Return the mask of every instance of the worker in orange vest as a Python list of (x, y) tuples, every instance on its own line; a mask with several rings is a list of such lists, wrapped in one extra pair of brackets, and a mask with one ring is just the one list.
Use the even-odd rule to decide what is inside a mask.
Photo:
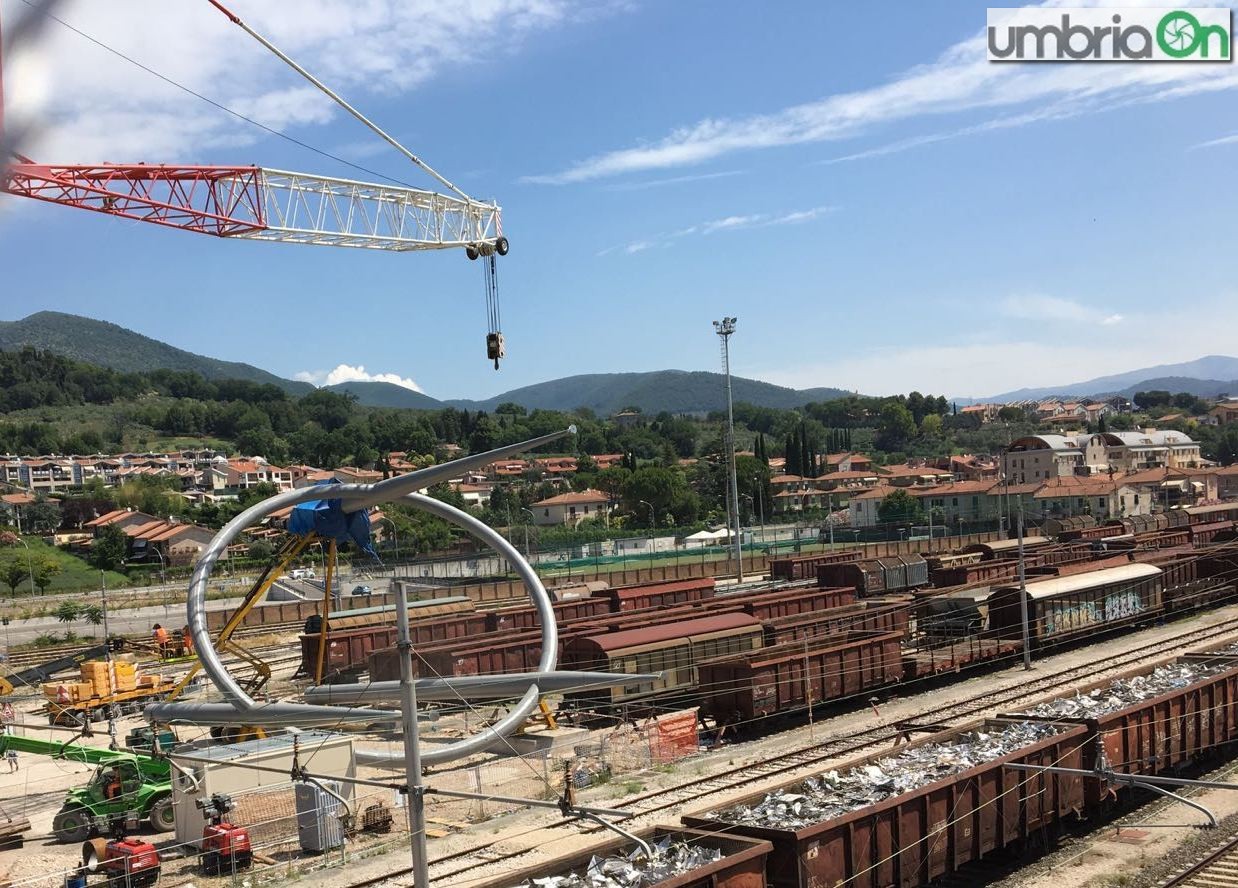
[(153, 628), (153, 639), (161, 657), (166, 656), (167, 646), (169, 639), (169, 634), (165, 628), (160, 624), (156, 623)]
[(111, 800), (119, 798), (123, 792), (121, 777), (118, 769), (111, 769), (107, 776), (107, 780), (104, 787), (104, 795), (106, 799)]
[(186, 625), (182, 629), (181, 634), (183, 654), (187, 656), (194, 654), (194, 647), (190, 626)]

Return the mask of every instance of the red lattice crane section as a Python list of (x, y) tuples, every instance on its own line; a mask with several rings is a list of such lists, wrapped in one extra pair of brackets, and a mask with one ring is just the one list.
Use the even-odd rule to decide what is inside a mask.
[(12, 163), (5, 172), (0, 188), (7, 193), (140, 221), (219, 236), (243, 236), (265, 229), (261, 170), (256, 167), (187, 166), (135, 164), (64, 165), (27, 162)]

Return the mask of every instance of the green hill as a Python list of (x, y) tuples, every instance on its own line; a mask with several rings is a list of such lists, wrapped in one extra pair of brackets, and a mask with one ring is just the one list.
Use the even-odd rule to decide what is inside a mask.
[[(725, 408), (725, 379), (722, 374), (700, 371), (664, 370), (638, 373), (586, 374), (553, 380), (512, 390), (481, 401), (452, 400), (444, 402), (450, 406), (491, 411), (499, 404), (510, 401), (531, 409), (569, 410), (584, 406), (601, 415), (610, 415), (628, 406), (637, 406), (644, 412), (698, 413)], [(850, 394), (840, 389), (818, 388), (802, 391), (742, 377), (732, 377), (733, 400), (766, 407), (786, 409), (800, 407), (809, 402), (828, 400)]]
[(360, 405), (383, 408), (400, 408), (434, 410), (443, 408), (446, 404), (429, 396), (392, 383), (368, 381), (350, 381), (323, 387), (327, 390), (355, 395)]
[(313, 390), (311, 384), (284, 379), (246, 363), (223, 361), (185, 351), (111, 323), (60, 312), (42, 311), (17, 321), (0, 322), (0, 350), (17, 350), (27, 346), (49, 351), (75, 360), (124, 372), (137, 372), (159, 369), (193, 371), (208, 379), (239, 379), (277, 385), (289, 393), (301, 395)]

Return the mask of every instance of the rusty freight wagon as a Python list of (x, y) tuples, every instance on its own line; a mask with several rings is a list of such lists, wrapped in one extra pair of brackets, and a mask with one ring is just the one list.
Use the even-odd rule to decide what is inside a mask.
[(746, 593), (735, 595), (721, 595), (712, 600), (711, 604), (738, 604), (744, 612), (760, 620), (812, 613), (856, 602), (856, 594), (854, 588), (829, 588), (817, 586), (808, 586), (799, 588), (758, 593)]
[[(1088, 730), (1079, 724), (1020, 723), (1001, 719), (989, 719), (921, 738), (894, 750), (887, 750), (851, 762), (813, 780), (791, 784), (773, 794), (775, 803), (784, 794), (800, 800), (800, 814), (792, 816), (769, 810), (767, 793), (753, 794), (719, 812), (682, 818), (686, 826), (709, 832), (726, 832), (770, 841), (773, 847), (767, 868), (767, 883), (775, 888), (803, 888), (807, 886), (845, 886), (849, 888), (913, 888), (954, 872), (994, 851), (1020, 847), (1030, 839), (1055, 834), (1063, 822), (1084, 807), (1081, 776), (1018, 772), (1005, 766), (1012, 763), (1082, 768)], [(833, 783), (856, 784), (853, 793), (864, 801), (852, 801), (829, 790)], [(807, 812), (802, 800), (822, 799), (820, 820)], [(897, 793), (894, 774), (905, 789)]]
[(763, 646), (763, 630), (759, 621), (742, 612), (697, 618), (644, 628), (569, 638), (564, 645), (560, 667), (565, 670), (598, 671), (624, 673), (663, 673), (659, 679), (569, 695), (565, 702), (583, 708), (625, 704), (658, 697), (695, 694), (698, 680), (697, 666), (700, 662), (725, 655), (742, 653)]
[[(1088, 769), (1103, 765), (1121, 773), (1155, 775), (1172, 773), (1216, 755), (1220, 749), (1238, 739), (1238, 645), (1216, 651), (1185, 655), (1088, 684), (1065, 695), (1043, 699), (1012, 718), (1078, 722), (1087, 726), (1096, 741), (1088, 743)], [(1091, 778), (1084, 783), (1089, 810), (1102, 810), (1115, 795), (1107, 784)]]
[[(372, 652), (392, 646), (396, 643), (396, 627), (391, 624), (341, 631), (329, 629), (323, 667), (324, 676), (360, 671)], [(415, 646), (426, 646), (441, 642), (474, 637), (486, 631), (486, 614), (474, 613), (439, 619), (419, 620), (410, 623), (410, 636)], [(301, 673), (313, 676), (316, 671), (320, 638), (318, 634), (301, 635)]]
[(802, 710), (813, 704), (826, 704), (870, 690), (895, 684), (903, 677), (902, 636), (899, 632), (876, 633), (855, 631), (782, 644), (737, 656), (702, 662), (697, 669), (704, 710), (721, 723), (745, 723), (779, 714)]
[[(675, 876), (657, 882), (658, 888), (765, 888), (765, 866), (771, 847), (768, 842), (731, 835), (710, 834), (694, 830), (660, 827), (638, 833), (640, 838), (655, 846), (666, 839), (720, 852), (720, 858)], [(541, 884), (544, 878), (585, 873), (594, 859), (604, 860), (613, 857), (630, 860), (637, 846), (619, 838), (606, 844), (553, 863), (536, 866), (490, 880), (493, 885), (514, 888), (529, 884)]]
[(879, 600), (869, 600), (862, 602), (816, 612), (762, 620), (765, 636), (765, 644), (769, 646), (846, 631), (865, 631), (896, 632), (905, 637), (908, 629), (909, 608), (903, 603), (886, 603)]
[(607, 598), (612, 612), (678, 605), (714, 597), (716, 584), (714, 578), (695, 578), (697, 579), (678, 580), (615, 588), (599, 591), (596, 595)]
[(821, 565), (841, 563), (860, 560), (863, 556), (863, 551), (859, 549), (847, 549), (845, 550), (833, 550), (816, 554), (791, 556), (770, 560), (769, 567), (771, 580), (793, 581), (814, 579), (817, 575), (817, 567)]
[(833, 564), (821, 565), (817, 567), (818, 584), (823, 587), (849, 587), (855, 589), (858, 595), (863, 596), (879, 595), (887, 591), (885, 584), (885, 574), (876, 560), (870, 560)]
[[(1155, 618), (1162, 612), (1162, 569), (1149, 564), (1133, 563), (1123, 566), (1029, 583), (1026, 587), (1029, 630), (1033, 646), (1044, 646)], [(994, 636), (1008, 638), (1022, 637), (1019, 586), (1002, 586), (994, 589), (988, 597), (989, 629)]]
[[(537, 609), (531, 605), (517, 605), (490, 610), (487, 615), (487, 631), (503, 631), (536, 628), (541, 625)], [(557, 624), (561, 625), (569, 621), (604, 615), (611, 612), (611, 604), (609, 599), (603, 596), (566, 599), (553, 602), (552, 607)]]

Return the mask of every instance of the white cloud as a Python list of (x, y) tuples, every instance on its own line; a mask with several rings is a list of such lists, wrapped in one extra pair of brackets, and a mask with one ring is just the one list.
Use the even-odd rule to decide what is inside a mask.
[(798, 224), (812, 221), (837, 209), (830, 206), (819, 206), (810, 209), (794, 211), (775, 215), (763, 214), (732, 215), (639, 240), (620, 246), (612, 246), (599, 251), (596, 255), (600, 257), (616, 252), (622, 252), (629, 255), (657, 247), (670, 247), (678, 240), (696, 235), (706, 236), (721, 232), (743, 229)]
[[(792, 364), (753, 371), (759, 378), (797, 388), (831, 386), (873, 394), (905, 393), (913, 389), (956, 397), (984, 397), (1018, 388), (1062, 385), (1151, 365), (1193, 360), (1206, 354), (1225, 353), (1225, 344), (1238, 326), (1238, 300), (1233, 292), (1218, 294), (1197, 307), (1200, 316), (1208, 317), (1210, 336), (1166, 336), (1164, 331), (1181, 328), (1181, 318), (1175, 309), (1122, 316), (1100, 312), (1067, 300), (1039, 296), (1039, 306), (1058, 321), (1044, 330), (1030, 330), (1025, 323), (1011, 330), (997, 325), (960, 336), (955, 344), (878, 347), (863, 345), (831, 355), (830, 360), (816, 365)], [(1092, 323), (1083, 338), (1062, 336), (1063, 323)], [(1005, 318), (1016, 316), (1001, 310)], [(1120, 325), (1110, 319), (1121, 317)]]
[[(946, 49), (934, 62), (910, 69), (888, 83), (855, 92), (832, 94), (819, 100), (747, 117), (706, 119), (680, 128), (653, 142), (599, 154), (554, 173), (530, 176), (525, 180), (545, 184), (570, 184), (641, 171), (670, 169), (709, 161), (735, 152), (852, 138), (893, 122), (971, 112), (1026, 108), (1026, 112), (957, 131), (954, 136), (1000, 127), (1018, 126), (1141, 102), (1161, 100), (1238, 86), (1238, 68), (1234, 65), (1163, 64), (1000, 64), (987, 62), (983, 31)], [(953, 136), (949, 134), (937, 137), (914, 137), (875, 153), (886, 153)], [(873, 155), (864, 151), (847, 159)], [(1070, 0), (1070, 5), (1089, 5)]]
[(1234, 144), (1238, 144), (1238, 133), (1202, 142), (1190, 147), (1193, 149), (1215, 147)]
[(606, 190), (615, 191), (625, 191), (642, 190), (652, 188), (731, 177), (744, 174), (742, 170), (729, 170), (695, 175), (688, 175), (641, 181), (615, 184), (606, 186)]
[[(10, 128), (33, 122), (34, 135), (21, 149), (32, 157), (63, 162), (136, 161), (201, 162), (254, 161), (251, 151), (239, 157), (225, 150), (252, 142), (262, 134), (254, 128), (190, 96), (53, 22), (25, 47), (16, 47), (5, 60), (6, 111)], [(592, 15), (599, 2), (576, 8), (565, 0), (462, 0), (448, 4), (422, 0), (269, 0), (238, 10), (256, 30), (364, 109), (376, 94), (400, 95), (416, 88), (446, 68), (464, 68), (518, 50), (529, 35)], [(170, 3), (165, 0), (127, 0), (122, 16), (109, 4), (79, 0), (57, 4), (56, 15), (87, 34), (176, 81), (275, 128), (318, 125), (341, 114), (331, 102), (206, 3)], [(11, 23), (28, 10), (16, 0), (2, 0), (4, 18)]]
[(1061, 322), (1094, 323), (1110, 326), (1120, 324), (1124, 319), (1123, 315), (1064, 298), (1041, 294), (1022, 294), (1007, 297), (999, 306), (999, 312), (1009, 318), (1056, 323)]
[(338, 364), (334, 369), (327, 371), (300, 371), (294, 374), (294, 379), (317, 385), (334, 385), (345, 382), (358, 381), (384, 382), (396, 385), (418, 392), (424, 391), (412, 378), (402, 377), (395, 373), (368, 373), (363, 365)]

